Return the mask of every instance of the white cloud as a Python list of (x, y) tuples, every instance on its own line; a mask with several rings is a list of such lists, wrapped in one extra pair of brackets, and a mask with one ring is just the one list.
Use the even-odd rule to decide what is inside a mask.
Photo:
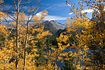
[(40, 12), (36, 14), (36, 16), (41, 17), (42, 13), (43, 14), (46, 16), (48, 14), (41, 12)]
[[(87, 9), (82, 11), (83, 13), (87, 12), (88, 13), (95, 12), (93, 11), (97, 9), (92, 8), (94, 9), (88, 9), (90, 10)], [(102, 10), (105, 11), (105, 9)], [(98, 10), (97, 10), (98, 12), (100, 11)]]
[(57, 16), (47, 15), (49, 16), (45, 16), (45, 20), (50, 20), (48, 21), (53, 20), (66, 20), (68, 18), (64, 17)]
[(85, 10), (83, 10), (82, 13), (87, 13), (85, 12), (90, 13), (95, 11), (92, 9), (88, 9), (90, 10), (87, 9)]
[(42, 12), (40, 12), (36, 14), (36, 16), (40, 17)]
[(66, 5), (71, 6), (69, 3)]
[(69, 15), (73, 14), (74, 13), (69, 13)]
[[(92, 9), (88, 9), (90, 10), (86, 9), (80, 12), (85, 13), (87, 13), (85, 12), (90, 13), (95, 11)], [(74, 13), (69, 13), (69, 15), (73, 14)]]
[(7, 16), (5, 16), (5, 19), (3, 18), (1, 18), (2, 22), (4, 20), (7, 19), (5, 20), (10, 21), (13, 20)]
[(71, 6), (69, 3), (68, 6)]

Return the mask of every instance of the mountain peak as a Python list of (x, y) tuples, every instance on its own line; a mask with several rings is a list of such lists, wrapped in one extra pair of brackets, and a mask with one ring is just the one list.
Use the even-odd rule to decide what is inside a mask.
[(49, 21), (47, 21), (43, 22), (45, 28), (43, 29), (48, 30), (54, 34), (59, 30), (64, 30), (66, 27), (67, 26), (60, 23), (53, 20)]

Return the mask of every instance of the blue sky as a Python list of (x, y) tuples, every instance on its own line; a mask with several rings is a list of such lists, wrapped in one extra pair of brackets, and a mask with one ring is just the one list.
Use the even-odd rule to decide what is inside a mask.
[[(41, 4), (40, 5), (41, 10), (39, 11), (46, 9), (48, 11), (48, 15), (58, 17), (58, 20), (57, 21), (63, 24), (66, 22), (68, 17), (71, 17), (75, 15), (71, 14), (70, 15), (70, 10), (71, 6), (66, 5), (66, 1), (70, 2), (71, 3), (75, 3), (76, 4), (75, 8), (79, 7), (79, 5), (77, 4), (79, 0), (42, 0)], [(93, 10), (91, 11), (87, 11), (86, 7), (85, 9), (84, 7), (84, 12), (88, 12), (87, 16), (90, 18), (91, 18), (91, 14)], [(52, 17), (52, 19), (53, 19), (53, 18)], [(61, 18), (62, 18), (62, 19), (61, 20)]]
[[(70, 6), (66, 5), (66, 0), (42, 0), (41, 4), (39, 5), (41, 5), (41, 9), (44, 10), (45, 8), (48, 12), (48, 15), (53, 16), (54, 16), (52, 19), (54, 19), (54, 17), (55, 17), (55, 20), (56, 18), (59, 19), (55, 21), (57, 21), (63, 24), (67, 21), (67, 18), (73, 16), (71, 15), (72, 16), (69, 15), (70, 11)], [(70, 2), (72, 2), (72, 0), (67, 0)], [(77, 2), (77, 0), (74, 0), (74, 2)]]
[[(75, 5), (76, 3), (75, 8), (79, 7), (77, 3), (78, 3), (79, 0), (41, 0), (41, 3), (38, 5), (40, 8), (36, 14), (38, 14), (44, 10), (46, 9), (48, 12), (48, 16), (46, 16), (46, 20), (54, 20), (59, 22), (63, 24), (66, 22), (67, 22), (67, 18), (70, 17), (75, 16), (71, 13), (70, 15), (70, 10), (71, 6), (67, 5), (66, 6), (66, 1), (70, 2), (71, 3), (75, 3)], [(6, 2), (7, 8), (9, 8), (11, 11), (13, 7), (12, 8), (13, 4), (14, 3), (9, 2), (12, 0), (4, 0), (5, 4)], [(84, 7), (84, 12), (88, 12), (87, 16), (91, 19), (91, 14), (93, 11), (94, 10), (89, 11), (85, 8)], [(24, 8), (28, 9), (29, 6), (27, 4)], [(29, 0), (33, 2), (35, 1), (33, 0)], [(22, 0), (24, 1), (26, 0)]]

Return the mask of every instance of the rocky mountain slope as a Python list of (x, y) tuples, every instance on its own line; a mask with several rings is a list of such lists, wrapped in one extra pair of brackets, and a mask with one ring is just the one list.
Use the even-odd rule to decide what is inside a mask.
[(49, 21), (46, 21), (42, 23), (44, 26), (44, 30), (48, 30), (54, 34), (58, 33), (59, 30), (60, 32), (66, 28), (66, 25), (62, 24), (59, 23), (53, 20)]

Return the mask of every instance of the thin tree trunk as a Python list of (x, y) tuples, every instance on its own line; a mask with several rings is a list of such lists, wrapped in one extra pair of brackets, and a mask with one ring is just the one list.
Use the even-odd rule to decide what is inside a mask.
[[(28, 48), (27, 47), (27, 43), (28, 37), (28, 23), (30, 22), (27, 22), (27, 29), (25, 42), (25, 47), (23, 48)], [(26, 67), (26, 51), (27, 53), (26, 49), (24, 51), (24, 66), (23, 70), (26, 70), (25, 65)]]
[[(18, 0), (17, 9), (17, 13), (16, 26), (16, 52), (18, 53), (19, 46), (18, 42), (19, 38), (18, 40), (19, 36), (19, 30), (18, 26), (19, 22), (19, 0)], [(16, 64), (15, 62), (16, 68), (16, 70), (18, 70), (18, 63), (19, 55), (17, 55), (16, 60)]]

